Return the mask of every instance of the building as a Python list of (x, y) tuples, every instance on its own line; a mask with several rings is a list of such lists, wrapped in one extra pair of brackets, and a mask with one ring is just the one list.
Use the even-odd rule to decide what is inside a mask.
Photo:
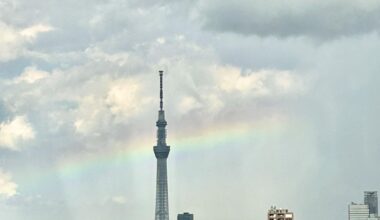
[(182, 214), (178, 214), (177, 219), (178, 220), (193, 220), (193, 214), (191, 214), (187, 212), (186, 212)]
[(158, 112), (158, 119), (156, 123), (157, 129), (157, 145), (153, 147), (154, 153), (157, 160), (157, 165), (156, 188), (156, 199), (155, 216), (155, 220), (169, 220), (168, 182), (167, 181), (167, 159), (169, 154), (170, 148), (166, 143), (166, 127), (167, 123), (165, 119), (165, 114), (163, 108), (163, 84), (162, 80), (163, 76), (163, 71), (159, 71), (160, 81), (160, 108)]
[(380, 220), (380, 217), (373, 215), (375, 214), (370, 214), (368, 220)]
[(368, 220), (369, 216), (369, 212), (368, 205), (364, 204), (360, 204), (354, 203), (352, 202), (349, 206), (348, 208), (349, 212), (349, 220)]
[(378, 202), (377, 191), (365, 191), (364, 194), (364, 204), (368, 205), (369, 210), (369, 214), (371, 214), (377, 217), (378, 215)]
[(274, 206), (272, 206), (270, 210), (268, 212), (268, 220), (292, 220), (294, 219), (294, 215), (293, 213), (288, 211), (288, 209), (278, 209)]

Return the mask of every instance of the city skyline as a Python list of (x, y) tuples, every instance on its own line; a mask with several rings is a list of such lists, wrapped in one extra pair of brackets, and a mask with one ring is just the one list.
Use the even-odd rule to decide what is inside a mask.
[(151, 149), (155, 142), (159, 86), (156, 71), (163, 70), (165, 74), (165, 109), (169, 142), (172, 147), (167, 163), (169, 195), (170, 219), (174, 220), (179, 213), (191, 212), (197, 220), (266, 219), (269, 206), (274, 204), (294, 212), (296, 219), (325, 220), (347, 219), (348, 204), (352, 201), (363, 203), (363, 191), (379, 191), (380, 143), (379, 126), (380, 42), (378, 19), (380, 14), (380, 1), (341, 0), (317, 1), (292, 0), (281, 2), (274, 0), (201, 1), (141, 0), (83, 0), (79, 1), (1, 0), (0, 8), (0, 220), (83, 220), (126, 219), (153, 220), (155, 211), (156, 185), (156, 160)]
[(379, 220), (380, 216), (378, 216), (378, 204), (377, 191), (364, 191), (363, 201), (362, 203), (352, 202), (348, 205), (348, 219), (351, 220)]

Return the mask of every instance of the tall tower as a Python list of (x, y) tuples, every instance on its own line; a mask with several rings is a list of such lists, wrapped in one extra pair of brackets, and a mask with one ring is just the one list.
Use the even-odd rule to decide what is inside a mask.
[(156, 123), (157, 129), (157, 145), (153, 147), (155, 155), (157, 159), (157, 165), (156, 188), (156, 201), (155, 216), (155, 220), (169, 220), (168, 194), (167, 169), (167, 159), (169, 154), (170, 148), (166, 143), (166, 127), (167, 123), (165, 119), (165, 116), (163, 108), (163, 71), (159, 71), (160, 81), (160, 108), (158, 112), (158, 119)]

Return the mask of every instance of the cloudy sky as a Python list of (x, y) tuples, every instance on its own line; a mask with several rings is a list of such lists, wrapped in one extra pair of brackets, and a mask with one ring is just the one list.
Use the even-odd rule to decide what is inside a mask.
[(326, 220), (347, 219), (347, 205), (352, 201), (362, 202), (363, 190), (380, 190), (380, 145), (379, 124), (380, 100), (378, 95), (380, 80), (380, 2), (376, 0), (283, 0), (242, 0), (228, 1), (206, 0), (65, 0), (0, 0), (0, 219), (16, 220), (153, 219), (154, 213), (156, 165), (152, 147), (155, 143), (155, 125), (158, 107), (158, 69), (165, 70), (165, 106), (168, 124), (168, 141), (171, 151), (168, 161), (170, 209), (170, 218), (175, 220), (178, 213), (186, 211), (194, 213), (197, 220), (266, 219), (267, 210), (273, 205), (294, 211), (297, 219)]

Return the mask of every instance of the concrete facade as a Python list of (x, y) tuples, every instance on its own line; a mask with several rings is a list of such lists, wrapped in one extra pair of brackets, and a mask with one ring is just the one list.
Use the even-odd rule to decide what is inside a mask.
[(352, 202), (348, 207), (349, 220), (368, 220), (369, 216), (369, 212), (368, 205), (364, 204), (360, 204), (354, 203)]

